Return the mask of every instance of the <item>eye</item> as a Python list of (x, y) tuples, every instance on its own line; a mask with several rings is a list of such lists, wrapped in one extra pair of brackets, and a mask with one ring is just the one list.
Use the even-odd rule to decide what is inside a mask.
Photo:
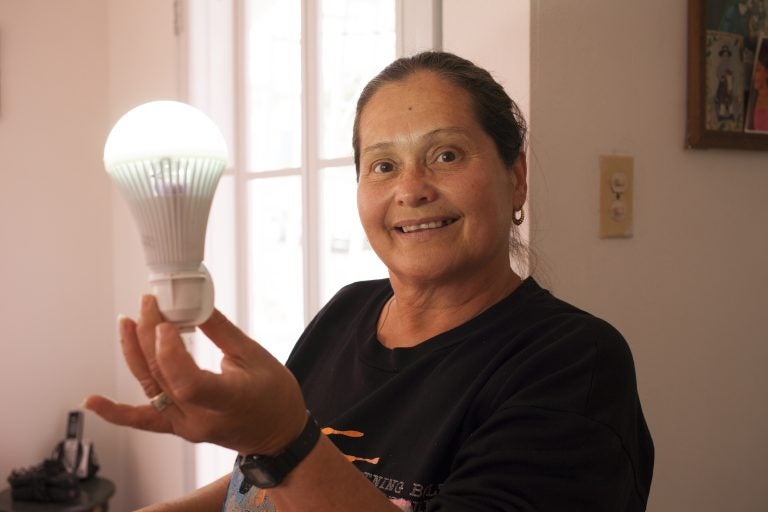
[(385, 161), (383, 162), (379, 162), (373, 165), (372, 169), (374, 173), (388, 173), (394, 170), (394, 165), (390, 162)]
[(456, 152), (449, 150), (440, 153), (437, 158), (437, 161), (441, 163), (447, 163), (455, 161), (457, 158)]

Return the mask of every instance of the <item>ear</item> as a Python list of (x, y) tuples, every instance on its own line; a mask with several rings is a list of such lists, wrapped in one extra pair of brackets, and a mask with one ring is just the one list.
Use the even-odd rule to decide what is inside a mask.
[(528, 187), (527, 182), (527, 156), (525, 152), (521, 151), (511, 169), (513, 176), (513, 183), (514, 187), (513, 194), (513, 205), (516, 210), (521, 209), (525, 203), (527, 196)]

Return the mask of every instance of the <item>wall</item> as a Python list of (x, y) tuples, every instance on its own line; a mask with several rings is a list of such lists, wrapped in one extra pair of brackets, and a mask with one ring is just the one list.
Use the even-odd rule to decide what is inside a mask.
[[(768, 240), (764, 226), (768, 220), (768, 153), (730, 150), (684, 150), (686, 63), (686, 1), (539, 0), (532, 3), (531, 119), (533, 243), (540, 255), (539, 272), (559, 295), (613, 322), (629, 340), (636, 362), (641, 397), (656, 446), (657, 460), (649, 507), (652, 512), (764, 511), (768, 502), (768, 401), (765, 396), (768, 385), (768, 344), (763, 325), (768, 303)], [(630, 239), (598, 239), (598, 155), (616, 152), (635, 156), (635, 236)]]
[[(96, 391), (115, 394), (116, 338), (113, 328), (110, 198), (110, 184), (100, 161), (107, 130), (107, 96), (106, 5), (97, 0), (72, 0), (60, 3), (41, 0), (3, 0), (0, 4), (0, 226), (0, 398), (0, 482), (4, 482), (11, 469), (40, 463), (64, 436), (67, 411), (77, 408), (86, 395)], [(105, 476), (117, 473), (116, 431), (88, 416), (85, 423), (85, 435), (94, 441)]]
[(530, 2), (518, 0), (483, 0), (479, 3), (462, 0), (442, 0), (443, 36), (442, 46), (444, 50), (454, 52), (486, 68), (505, 88), (518, 105), (527, 119), (530, 114)]
[[(4, 407), (0, 424), (0, 478), (4, 479), (12, 469), (40, 463), (64, 435), (66, 412), (78, 407), (84, 397), (96, 391), (128, 403), (141, 403), (146, 400), (126, 368), (119, 351), (114, 319), (118, 312), (135, 315), (140, 294), (146, 289), (146, 272), (136, 229), (124, 203), (104, 171), (101, 159), (104, 141), (112, 124), (128, 109), (150, 99), (178, 97), (179, 70), (172, 0), (69, 0), (65, 3), (46, 0), (1, 0), (0, 5), (0, 191), (0, 323), (3, 327), (0, 363), (0, 404)], [(181, 494), (186, 486), (184, 443), (170, 437), (138, 433), (112, 426), (90, 414), (86, 416), (85, 435), (94, 441), (102, 467), (100, 474), (115, 481), (118, 487), (111, 508), (124, 510)]]

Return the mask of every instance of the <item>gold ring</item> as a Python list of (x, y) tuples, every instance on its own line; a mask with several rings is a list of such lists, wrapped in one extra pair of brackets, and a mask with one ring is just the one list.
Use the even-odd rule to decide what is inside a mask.
[(151, 398), (150, 402), (154, 407), (158, 411), (162, 411), (168, 407), (168, 406), (173, 404), (173, 402), (168, 395), (164, 392), (160, 392), (160, 393)]

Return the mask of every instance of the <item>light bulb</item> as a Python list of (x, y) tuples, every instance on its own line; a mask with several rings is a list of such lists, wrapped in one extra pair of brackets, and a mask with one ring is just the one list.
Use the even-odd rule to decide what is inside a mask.
[(203, 263), (206, 228), (213, 196), (221, 174), (228, 161), (228, 153), (224, 137), (213, 121), (201, 111), (187, 104), (174, 101), (153, 101), (134, 108), (121, 117), (109, 133), (104, 149), (104, 165), (126, 200), (138, 226), (149, 272), (150, 287), (166, 320), (175, 323), (182, 332), (188, 332), (207, 319), (213, 311), (214, 295), (212, 280)]

